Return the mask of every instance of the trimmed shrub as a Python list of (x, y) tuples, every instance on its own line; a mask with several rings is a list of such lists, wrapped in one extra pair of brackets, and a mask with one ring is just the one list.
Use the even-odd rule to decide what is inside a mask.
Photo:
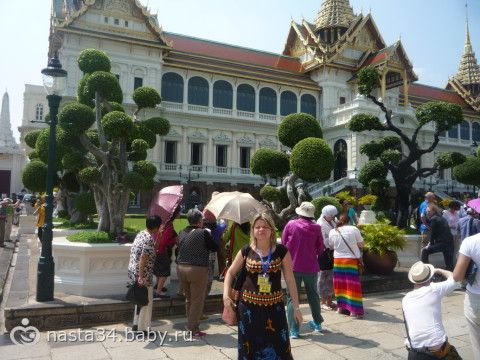
[(391, 149), (387, 149), (380, 155), (380, 159), (383, 163), (387, 164), (388, 163), (396, 164), (401, 160), (402, 156), (402, 154), (397, 150)]
[(105, 132), (106, 136), (110, 138), (125, 138), (129, 136), (132, 131), (133, 127), (133, 121), (131, 117), (122, 112), (118, 111), (113, 111), (108, 113), (102, 118), (101, 122)]
[(379, 73), (375, 68), (371, 66), (367, 66), (359, 70), (357, 74), (358, 82), (358, 89), (359, 93), (365, 96), (369, 95), (373, 90), (379, 87), (380, 77)]
[(368, 187), (371, 180), (375, 179), (379, 179), (386, 178), (388, 170), (383, 163), (379, 160), (372, 160), (367, 162), (364, 167), (360, 170), (358, 180), (363, 186)]
[(75, 208), (80, 212), (89, 215), (95, 214), (97, 211), (93, 194), (92, 192), (81, 192), (75, 197), (74, 204)]
[(75, 242), (95, 244), (106, 243), (111, 243), (113, 242), (108, 233), (103, 231), (99, 232), (95, 231), (79, 231), (79, 232), (69, 235), (66, 237), (68, 241)]
[(276, 187), (269, 185), (271, 184), (267, 184), (261, 188), (260, 192), (260, 196), (267, 201), (272, 202), (278, 201), (280, 198), (280, 192)]
[(312, 203), (315, 207), (315, 218), (317, 219), (319, 218), (321, 214), (321, 210), (327, 205), (332, 205), (336, 207), (338, 211), (339, 215), (343, 210), (343, 209), (339, 202), (336, 198), (328, 196), (321, 196), (316, 198), (311, 201)]
[(375, 141), (371, 141), (371, 142), (361, 145), (359, 150), (361, 154), (365, 155), (371, 160), (378, 158), (382, 153), (385, 149), (383, 144)]
[(116, 102), (120, 104), (123, 102), (123, 93), (118, 81), (114, 74), (109, 72), (101, 71), (97, 71), (89, 75), (84, 90), (84, 94), (89, 94), (94, 97), (96, 91), (99, 91), (102, 96), (109, 102)]
[(439, 168), (443, 169), (447, 168), (451, 168), (461, 164), (467, 160), (466, 156), (460, 153), (456, 152), (453, 152), (449, 153), (441, 153), (437, 159), (437, 163), (439, 167)]
[(135, 126), (131, 136), (129, 137), (132, 139), (136, 139), (136, 138), (145, 140), (148, 144), (149, 148), (153, 148), (155, 146), (156, 142), (156, 135), (153, 131), (149, 129), (145, 123), (146, 122), (141, 122), (139, 123), (135, 123)]
[(95, 121), (95, 115), (92, 109), (88, 106), (80, 103), (73, 102), (65, 105), (59, 112), (58, 117), (59, 125), (64, 129), (69, 132), (76, 134), (83, 133), (91, 127)]
[(84, 156), (80, 153), (76, 151), (72, 151), (65, 154), (62, 159), (62, 165), (64, 169), (72, 171), (78, 170), (82, 168), (84, 163)]
[(132, 97), (134, 101), (139, 109), (148, 108), (153, 108), (161, 102), (161, 98), (157, 90), (151, 87), (143, 86), (135, 89)]
[(333, 154), (327, 143), (323, 139), (310, 137), (302, 140), (294, 146), (290, 159), (290, 165), (291, 171), (306, 181), (310, 182), (319, 181), (325, 181), (329, 179), (334, 166), (334, 159)]
[[(107, 107), (106, 107), (103, 102), (100, 107), (101, 111), (101, 115), (102, 117), (109, 113), (110, 112), (115, 111), (119, 111), (125, 113), (125, 111), (122, 105), (116, 102), (112, 102), (114, 101), (110, 102), (109, 103), (111, 109), (107, 111)], [(94, 109), (94, 113), (96, 111), (95, 107)]]
[(384, 130), (384, 128), (380, 121), (378, 117), (370, 114), (365, 114), (357, 114), (352, 116), (351, 120), (348, 122), (347, 127), (350, 131), (357, 132), (376, 130)]
[(142, 160), (135, 163), (134, 163), (133, 167), (133, 171), (138, 173), (145, 178), (152, 178), (156, 175), (157, 171), (157, 168), (151, 162), (144, 160)]
[(142, 187), (142, 183), (144, 182), (144, 179), (142, 175), (135, 171), (132, 171), (125, 174), (124, 175), (122, 179), (122, 184), (126, 187), (136, 192), (137, 191)]
[(295, 113), (286, 116), (279, 125), (278, 134), (278, 138), (283, 145), (293, 148), (298, 142), (306, 138), (311, 137), (322, 138), (322, 131), (318, 122), (313, 116), (305, 113)]
[(46, 185), (47, 165), (43, 162), (38, 160), (34, 160), (26, 165), (22, 174), (22, 181), (24, 186), (28, 189), (34, 192), (42, 192), (46, 190)]
[(149, 147), (148, 143), (145, 140), (141, 139), (136, 139), (132, 141), (131, 147), (132, 151), (137, 152), (142, 152), (146, 151)]
[(105, 52), (95, 49), (85, 49), (81, 51), (77, 61), (79, 67), (82, 72), (87, 73), (92, 73), (96, 71), (102, 71), (109, 72), (111, 68), (111, 63), (109, 58)]
[(468, 157), (465, 162), (453, 168), (453, 174), (457, 180), (464, 184), (471, 185), (480, 186), (480, 158), (476, 157)]
[(382, 143), (385, 149), (394, 149), (399, 150), (401, 147), (401, 140), (399, 137), (395, 136), (387, 136), (380, 140), (381, 145)]
[(128, 158), (129, 161), (138, 161), (145, 160), (147, 157), (147, 151), (145, 150), (141, 151), (133, 151), (129, 153)]
[(458, 105), (440, 101), (431, 101), (419, 106), (416, 110), (416, 118), (420, 124), (426, 124), (433, 121), (435, 124), (436, 131), (440, 132), (449, 130), (453, 126), (460, 124), (463, 120), (462, 108)]
[(163, 136), (167, 135), (170, 130), (170, 125), (169, 121), (163, 118), (159, 117), (154, 117), (146, 120), (142, 122), (149, 130), (158, 135)]
[(269, 148), (261, 148), (256, 150), (252, 157), (251, 162), (251, 169), (252, 173), (262, 176), (269, 176), (275, 178), (284, 176), (288, 174), (290, 170), (290, 166), (288, 157), (285, 153)]
[(95, 106), (94, 100), (95, 96), (95, 93), (91, 93), (88, 88), (87, 83), (89, 78), (89, 74), (85, 74), (80, 80), (80, 81), (77, 88), (77, 98), (79, 103), (83, 104), (92, 108)]
[(370, 181), (369, 186), (370, 191), (374, 194), (380, 194), (384, 190), (390, 186), (390, 184), (388, 180), (384, 178), (383, 179), (377, 178), (375, 178)]
[(37, 139), (42, 130), (35, 130), (30, 132), (25, 135), (25, 142), (29, 147), (33, 149), (35, 148)]
[(38, 159), (39, 161), (39, 155), (37, 151), (35, 150), (31, 151), (28, 155), (28, 157), (31, 161), (32, 160)]
[(79, 171), (79, 177), (81, 181), (87, 184), (92, 184), (100, 181), (101, 177), (101, 174), (99, 169), (95, 167), (87, 167)]

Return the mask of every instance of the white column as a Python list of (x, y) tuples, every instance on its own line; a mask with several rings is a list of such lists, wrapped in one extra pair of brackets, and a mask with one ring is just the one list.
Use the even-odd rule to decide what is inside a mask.
[(238, 166), (237, 149), (238, 149), (236, 141), (236, 136), (235, 132), (232, 132), (232, 140), (230, 148), (231, 148), (231, 151), (228, 152), (232, 153), (229, 155), (229, 161), (228, 166), (235, 168), (239, 167)]
[(180, 143), (179, 160), (179, 164), (182, 165), (186, 165), (188, 164), (188, 160), (189, 144), (187, 134), (187, 127), (182, 127), (182, 131), (183, 139), (181, 145)]
[(259, 117), (259, 97), (260, 87), (258, 86), (255, 91), (255, 118), (258, 119)]
[(207, 161), (206, 165), (209, 166), (214, 166), (214, 153), (213, 138), (213, 134), (212, 130), (208, 130), (208, 136), (207, 155)]
[(183, 104), (187, 104), (188, 102), (188, 79), (186, 78), (184, 78), (184, 82), (183, 97)]

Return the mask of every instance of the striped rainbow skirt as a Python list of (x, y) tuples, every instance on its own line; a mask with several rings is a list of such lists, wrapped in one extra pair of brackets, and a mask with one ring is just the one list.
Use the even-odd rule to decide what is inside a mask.
[(334, 291), (337, 302), (337, 308), (341, 310), (346, 310), (351, 313), (349, 314), (364, 315), (363, 302), (363, 297), (361, 283), (357, 263), (357, 259), (345, 258), (334, 258), (333, 281)]

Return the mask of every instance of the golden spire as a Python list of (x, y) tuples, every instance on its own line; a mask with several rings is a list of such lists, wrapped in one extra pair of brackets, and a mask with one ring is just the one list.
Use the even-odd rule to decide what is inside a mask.
[(355, 15), (351, 6), (350, 5), (348, 0), (324, 0), (320, 9), (318, 13), (317, 19), (315, 20), (316, 28), (318, 29), (332, 27), (341, 27), (348, 28), (351, 23), (355, 18)]
[[(464, 53), (462, 56), (458, 71), (455, 77), (458, 80), (464, 85), (480, 84), (480, 69), (471, 45), (470, 40), (468, 18), (468, 13), (467, 11), (466, 22), (466, 37), (464, 49)], [(468, 10), (466, 4), (466, 9)]]

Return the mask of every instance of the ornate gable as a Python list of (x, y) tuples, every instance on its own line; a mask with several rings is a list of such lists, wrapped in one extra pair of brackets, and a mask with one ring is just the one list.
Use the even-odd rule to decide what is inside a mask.
[(92, 35), (105, 36), (114, 36), (119, 38), (132, 39), (153, 44), (157, 46), (167, 47), (169, 46), (157, 21), (156, 16), (151, 14), (146, 8), (142, 6), (138, 0), (85, 0), (79, 9), (72, 8), (66, 13), (64, 18), (53, 18), (53, 32), (66, 30), (78, 32), (87, 32)]

